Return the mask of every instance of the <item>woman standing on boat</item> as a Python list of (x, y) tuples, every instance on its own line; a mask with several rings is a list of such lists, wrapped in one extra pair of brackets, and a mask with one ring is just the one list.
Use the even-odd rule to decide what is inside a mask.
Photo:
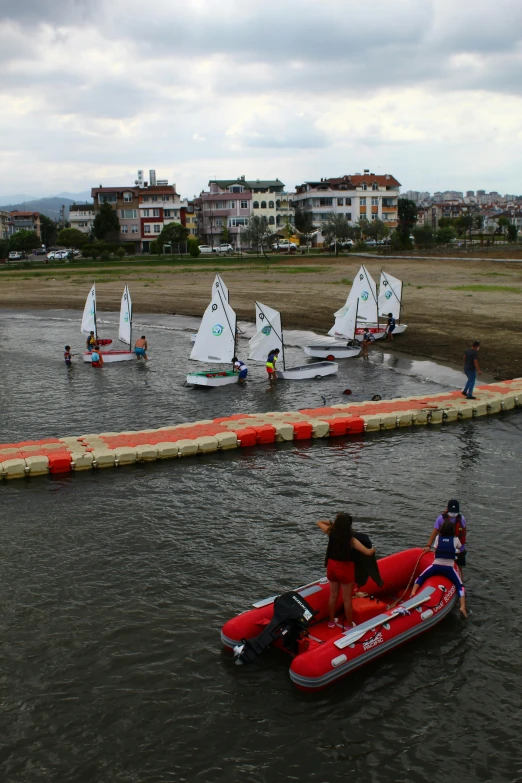
[(352, 596), (355, 579), (354, 550), (368, 556), (375, 554), (375, 548), (368, 549), (355, 537), (352, 528), (352, 516), (345, 513), (339, 513), (333, 522), (320, 520), (316, 523), (321, 530), (329, 536), (329, 540), (325, 560), (328, 581), (330, 582), (329, 613), (329, 627), (335, 627), (335, 611), (340, 589), (342, 593), (347, 626), (352, 627)]

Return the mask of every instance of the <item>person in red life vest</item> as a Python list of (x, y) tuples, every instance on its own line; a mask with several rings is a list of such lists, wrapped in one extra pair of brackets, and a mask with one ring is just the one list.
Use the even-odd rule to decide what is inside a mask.
[(96, 337), (94, 331), (91, 331), (86, 341), (86, 348), (88, 352), (92, 351), (96, 344)]
[(65, 345), (64, 356), (64, 360), (67, 366), (71, 366), (72, 364), (72, 358), (73, 354), (70, 353), (71, 349), (69, 345)]
[(416, 580), (412, 590), (411, 595), (413, 597), (419, 589), (430, 576), (444, 576), (456, 586), (460, 599), (460, 611), (463, 616), (467, 618), (465, 595), (465, 590), (459, 574), (456, 568), (456, 558), (461, 548), (461, 544), (459, 539), (455, 533), (455, 523), (449, 520), (444, 522), (434, 542), (435, 548), (435, 557), (432, 564), (422, 572)]
[(448, 503), (447, 508), (442, 514), (437, 517), (431, 534), (425, 549), (427, 552), (432, 546), (434, 541), (444, 522), (449, 521), (455, 523), (455, 534), (459, 539), (461, 545), (457, 559), (457, 565), (461, 567), (466, 565), (466, 531), (467, 526), (466, 519), (460, 513), (460, 508), (459, 501), (455, 499), (451, 499)]
[(99, 346), (95, 345), (91, 353), (91, 367), (102, 367), (104, 362)]
[(347, 627), (352, 628), (352, 598), (355, 579), (354, 550), (371, 557), (375, 552), (375, 548), (368, 549), (355, 537), (352, 528), (352, 516), (345, 513), (338, 513), (333, 522), (320, 520), (316, 524), (329, 538), (325, 559), (325, 563), (327, 570), (327, 578), (330, 583), (329, 612), (329, 620), (328, 627), (332, 628), (336, 626), (335, 611), (340, 589), (342, 594)]

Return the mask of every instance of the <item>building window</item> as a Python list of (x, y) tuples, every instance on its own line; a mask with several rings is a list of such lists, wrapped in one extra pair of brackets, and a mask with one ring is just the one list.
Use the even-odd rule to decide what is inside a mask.
[(137, 234), (138, 232), (138, 226), (137, 224), (133, 224), (131, 228), (131, 232), (134, 234)]
[(281, 204), (280, 200), (276, 200), (276, 207), (278, 210), (281, 206)]
[(351, 212), (347, 212), (345, 215), (347, 221), (351, 221), (352, 220), (352, 216)]
[(378, 197), (372, 197), (371, 202), (372, 206), (378, 206), (379, 202), (379, 201)]
[(268, 221), (268, 222), (270, 225), (274, 225), (275, 221), (274, 216), (272, 215), (270, 215)]
[(156, 202), (158, 201), (158, 197), (156, 196), (152, 196), (152, 202)]
[(365, 191), (367, 190), (367, 185), (364, 181), (362, 184), (362, 190)]
[(216, 227), (222, 227), (223, 225), (223, 219), (219, 217), (215, 219), (215, 223)]
[(159, 234), (161, 230), (161, 226), (157, 224), (155, 224), (154, 227), (154, 232), (155, 234)]
[(248, 224), (248, 218), (244, 217), (245, 218), (231, 218), (229, 221), (229, 227), (243, 226)]
[(366, 206), (366, 197), (361, 197), (360, 200), (360, 206)]
[(171, 216), (172, 210), (168, 209), (165, 209), (164, 212), (164, 217), (166, 218), (170, 218)]
[(236, 202), (234, 201), (230, 201), (229, 204), (229, 208), (231, 209), (235, 209), (236, 207)]
[(240, 208), (243, 209), (247, 209), (248, 207), (248, 201), (246, 200), (241, 200), (240, 203)]
[(159, 217), (160, 215), (160, 210), (159, 208), (155, 208), (151, 211), (153, 212), (153, 217)]
[(115, 194), (109, 193), (111, 194), (99, 194), (98, 199), (100, 204), (105, 203), (116, 203), (117, 199), (117, 198), (116, 194)]
[(319, 206), (323, 207), (328, 206), (332, 206), (333, 204), (333, 199), (331, 198), (322, 198), (320, 199), (319, 200)]
[(166, 202), (170, 201), (170, 196), (168, 195), (163, 195), (162, 198), (163, 201), (168, 201)]
[(378, 215), (375, 213), (373, 213), (371, 217), (372, 217), (372, 221), (373, 220), (377, 219)]
[(259, 203), (258, 201), (254, 201), (253, 204), (253, 209), (258, 209), (259, 207)]
[(129, 192), (125, 193), (123, 199), (125, 203), (130, 203), (132, 200), (132, 193), (127, 193)]
[(128, 226), (126, 225), (121, 225), (120, 229), (122, 234), (127, 234), (128, 232)]
[(238, 185), (235, 185), (229, 188), (229, 192), (236, 193), (242, 193), (243, 191), (243, 187)]
[(279, 226), (281, 222), (281, 217), (282, 216), (278, 215), (276, 217), (276, 225)]
[(372, 185), (372, 190), (376, 191), (377, 189), (378, 191), (378, 183), (374, 182)]
[(266, 209), (267, 207), (266, 201), (262, 201), (261, 204), (261, 209)]
[(345, 205), (347, 206), (351, 206), (352, 202), (352, 199), (350, 198), (345, 198)]
[(144, 209), (143, 212), (143, 217), (149, 217), (150, 210), (148, 209)]
[(137, 210), (120, 210), (120, 215), (122, 219), (132, 219), (137, 217)]
[(151, 233), (151, 229), (150, 224), (146, 224), (144, 227), (144, 233), (150, 234)]
[(343, 206), (344, 200), (343, 198), (337, 198), (337, 205), (339, 206)]
[(274, 201), (269, 201), (268, 205), (269, 209), (274, 209)]

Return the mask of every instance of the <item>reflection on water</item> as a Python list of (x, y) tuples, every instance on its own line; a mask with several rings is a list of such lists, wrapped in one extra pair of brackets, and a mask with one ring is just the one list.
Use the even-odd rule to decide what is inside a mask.
[[(280, 444), (112, 470), (0, 483), (2, 614), (2, 664), (0, 672), (0, 779), (8, 782), (135, 783), (271, 783), (275, 780), (446, 783), (456, 774), (460, 783), (513, 783), (519, 775), (518, 670), (521, 635), (518, 623), (520, 582), (520, 478), (522, 416), (516, 411), (495, 418), (348, 438)], [(380, 555), (426, 542), (434, 520), (451, 496), (458, 498), (469, 525), (466, 579), (470, 619), (465, 623), (455, 614), (432, 632), (371, 665), (329, 690), (310, 696), (297, 692), (288, 679), (288, 659), (274, 652), (263, 656), (255, 666), (238, 668), (220, 647), (219, 630), (224, 621), (260, 598), (309, 581), (322, 574), (325, 542), (313, 522), (344, 509), (354, 513), (357, 528), (369, 533)], [(147, 316), (152, 359), (149, 366), (128, 363), (98, 372), (80, 364), (67, 372), (60, 357), (66, 341), (79, 351), (83, 345), (75, 322), (19, 318), (0, 314), (3, 343), (1, 397), (2, 439), (156, 426), (234, 412), (293, 408), (345, 399), (340, 392), (349, 385), (358, 399), (424, 393), (444, 387), (377, 362), (345, 362), (337, 379), (267, 388), (262, 368), (254, 368), (248, 387), (200, 394), (182, 386), (190, 344), (190, 333), (154, 328), (155, 317)]]

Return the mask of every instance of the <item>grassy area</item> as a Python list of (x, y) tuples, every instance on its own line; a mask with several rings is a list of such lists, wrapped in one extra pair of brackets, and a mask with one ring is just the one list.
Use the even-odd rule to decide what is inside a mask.
[(522, 293), (522, 288), (514, 286), (500, 286), (490, 285), (473, 284), (469, 285), (458, 286), (451, 288), (451, 290), (481, 292), (492, 292), (490, 293), (502, 292), (518, 294)]

